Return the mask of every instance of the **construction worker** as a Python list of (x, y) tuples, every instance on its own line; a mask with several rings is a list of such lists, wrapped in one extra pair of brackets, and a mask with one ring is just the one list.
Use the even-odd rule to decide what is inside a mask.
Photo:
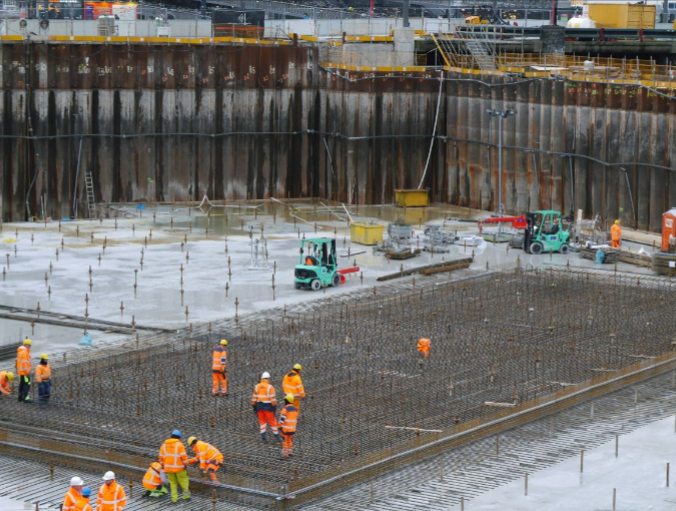
[(295, 364), (290, 372), (285, 375), (282, 385), (284, 394), (290, 394), (294, 396), (294, 405), (299, 411), (300, 407), (300, 399), (306, 397), (302, 380), (300, 374), (302, 370), (302, 366), (299, 364)]
[(159, 462), (153, 462), (150, 466), (145, 475), (142, 484), (147, 491), (145, 496), (150, 497), (160, 497), (168, 493), (168, 491), (163, 484), (166, 480), (166, 476)]
[(621, 243), (621, 229), (619, 220), (615, 220), (614, 224), (611, 228), (611, 246), (614, 248), (619, 248)]
[(212, 368), (213, 382), (212, 395), (215, 397), (219, 395), (219, 387), (220, 389), (220, 395), (224, 396), (228, 395), (227, 360), (227, 353), (226, 348), (228, 344), (227, 340), (221, 338), (219, 345), (214, 350), (212, 354)]
[(70, 481), (70, 488), (64, 497), (64, 500), (61, 509), (63, 511), (74, 511), (77, 503), (80, 500), (83, 488), (83, 480), (77, 476), (73, 476)]
[(97, 504), (97, 511), (122, 511), (127, 501), (124, 488), (116, 482), (114, 472), (109, 471), (104, 474), (103, 479), (104, 482), (100, 488), (98, 493)]
[(51, 390), (51, 370), (48, 361), (48, 355), (43, 353), (40, 357), (40, 363), (37, 365), (35, 373), (35, 378), (38, 385), (38, 397), (39, 395), (38, 403), (45, 404), (49, 401)]
[(280, 424), (282, 440), (282, 452), (281, 459), (288, 459), (293, 453), (293, 436), (296, 431), (299, 410), (294, 405), (295, 398), (293, 394), (287, 394), (285, 397), (286, 404), (282, 410), (280, 417)]
[(4, 394), (8, 395), (10, 392), (10, 388), (9, 384), (14, 381), (14, 373), (6, 371), (0, 371), (0, 394)]
[(216, 473), (223, 463), (223, 455), (212, 445), (202, 441), (198, 440), (193, 436), (188, 439), (188, 443), (195, 454), (195, 457), (188, 460), (188, 464), (192, 464), (199, 463), (199, 467), (202, 471), (204, 475), (209, 475), (212, 481), (218, 482)]
[(81, 494), (80, 498), (74, 507), (75, 511), (94, 511), (90, 503), (91, 489), (88, 487), (84, 487)]
[(252, 404), (254, 413), (258, 416), (262, 441), (267, 444), (267, 436), (266, 432), (268, 422), (272, 430), (273, 435), (276, 440), (281, 442), (282, 440), (279, 434), (275, 417), (276, 407), (276, 393), (274, 388), (269, 382), (270, 376), (268, 372), (264, 372), (261, 376), (261, 382), (255, 386), (252, 398)]
[(17, 372), (20, 378), (18, 393), (18, 402), (26, 402), (30, 401), (30, 375), (32, 368), (32, 364), (30, 356), (30, 350), (32, 345), (32, 341), (26, 337), (22, 345), (17, 350), (17, 358), (16, 362)]
[(190, 499), (191, 495), (189, 489), (189, 480), (186, 469), (188, 465), (188, 457), (184, 446), (180, 440), (182, 436), (180, 431), (176, 429), (172, 433), (171, 438), (165, 441), (160, 448), (159, 457), (159, 461), (167, 476), (170, 485), (172, 502), (176, 503), (178, 499), (178, 485), (181, 486), (183, 499)]
[(420, 352), (423, 356), (424, 354), (424, 359), (429, 357), (431, 343), (430, 339), (422, 338), (418, 340), (417, 348), (418, 352)]

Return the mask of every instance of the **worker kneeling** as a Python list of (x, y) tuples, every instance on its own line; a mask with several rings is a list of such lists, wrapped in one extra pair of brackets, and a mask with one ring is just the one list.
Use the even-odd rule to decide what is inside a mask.
[(431, 343), (430, 339), (422, 338), (418, 341), (417, 348), (417, 350), (426, 358), (430, 357), (429, 356)]
[(188, 443), (194, 452), (196, 456), (188, 460), (188, 464), (193, 465), (191, 464), (199, 463), (199, 467), (205, 476), (208, 475), (213, 482), (218, 482), (216, 473), (223, 463), (223, 455), (213, 445), (197, 440), (195, 436), (188, 438)]
[(280, 424), (282, 440), (282, 459), (288, 459), (293, 453), (293, 436), (296, 431), (298, 416), (298, 410), (294, 405), (295, 397), (291, 394), (287, 394), (285, 397), (286, 404), (282, 410), (280, 417)]
[(168, 489), (163, 486), (167, 481), (166, 476), (159, 462), (153, 462), (150, 466), (145, 475), (142, 484), (147, 491), (145, 496), (150, 497), (160, 497), (168, 493)]

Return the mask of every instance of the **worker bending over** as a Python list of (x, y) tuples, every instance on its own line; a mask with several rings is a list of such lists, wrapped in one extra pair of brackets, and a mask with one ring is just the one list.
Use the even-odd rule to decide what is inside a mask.
[(181, 486), (183, 499), (190, 499), (189, 480), (186, 469), (188, 465), (188, 457), (184, 446), (180, 440), (182, 436), (180, 430), (174, 430), (170, 438), (163, 443), (160, 449), (159, 460), (166, 474), (169, 481), (171, 492), (171, 500), (175, 503), (178, 499), (178, 485)]
[(70, 484), (70, 488), (64, 497), (64, 500), (60, 510), (64, 511), (74, 511), (76, 507), (75, 507), (82, 495), (83, 487), (83, 480), (79, 477), (75, 476), (71, 478)]
[(258, 416), (262, 441), (267, 444), (267, 436), (266, 432), (268, 422), (272, 430), (273, 435), (277, 441), (283, 441), (279, 435), (275, 417), (276, 407), (276, 392), (273, 386), (269, 382), (270, 376), (268, 372), (264, 372), (261, 376), (261, 382), (255, 386), (252, 398), (252, 404), (254, 413)]
[(291, 394), (287, 394), (285, 397), (285, 405), (280, 415), (280, 424), (282, 440), (282, 452), (281, 459), (288, 459), (293, 453), (293, 436), (296, 430), (299, 411), (294, 405), (295, 397)]
[(35, 377), (38, 384), (38, 395), (39, 397), (38, 402), (41, 404), (45, 404), (49, 401), (51, 392), (51, 370), (48, 361), (48, 355), (43, 353), (40, 357), (40, 362), (36, 368)]
[(14, 379), (14, 373), (6, 371), (0, 371), (0, 394), (9, 395), (11, 390), (9, 385)]
[(223, 463), (223, 455), (212, 445), (202, 441), (198, 440), (193, 436), (188, 439), (188, 444), (192, 449), (196, 456), (188, 460), (188, 464), (199, 463), (199, 467), (205, 476), (208, 474), (212, 481), (218, 482), (216, 473)]
[(430, 351), (431, 343), (430, 339), (422, 338), (418, 340), (417, 349), (420, 353), (425, 356), (423, 357), (428, 359)]
[(614, 248), (619, 248), (621, 244), (621, 232), (620, 221), (616, 220), (611, 228), (611, 246)]
[(116, 482), (114, 472), (109, 471), (104, 474), (103, 479), (104, 482), (99, 490), (97, 501), (97, 511), (122, 511), (125, 506), (127, 501), (124, 488)]
[(300, 409), (300, 399), (306, 397), (302, 380), (300, 374), (302, 370), (302, 366), (299, 364), (295, 364), (290, 372), (285, 375), (282, 386), (284, 394), (290, 394), (294, 396), (294, 404), (295, 408)]
[(30, 350), (33, 342), (27, 338), (23, 341), (23, 345), (17, 349), (17, 358), (16, 362), (17, 372), (20, 378), (18, 393), (18, 402), (25, 402), (30, 401), (30, 375), (32, 368), (32, 364), (30, 356)]
[(75, 511), (94, 511), (90, 503), (91, 489), (88, 487), (83, 487), (80, 497), (75, 506)]
[(166, 476), (159, 462), (153, 462), (148, 469), (142, 482), (143, 486), (147, 491), (145, 496), (150, 497), (160, 497), (168, 493), (168, 490), (163, 485), (166, 481)]
[(212, 395), (215, 397), (219, 395), (228, 395), (227, 359), (227, 353), (226, 348), (228, 344), (227, 340), (221, 338), (219, 345), (214, 350), (212, 354), (212, 368), (213, 382)]

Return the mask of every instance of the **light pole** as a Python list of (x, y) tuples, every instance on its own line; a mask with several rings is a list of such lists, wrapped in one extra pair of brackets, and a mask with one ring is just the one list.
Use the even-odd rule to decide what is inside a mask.
[[(487, 109), (486, 113), (492, 117), (498, 117), (498, 195), (497, 216), (500, 217), (503, 215), (504, 207), (502, 201), (502, 120), (516, 113), (510, 109), (507, 110)], [(498, 233), (501, 233), (502, 224), (498, 223)]]

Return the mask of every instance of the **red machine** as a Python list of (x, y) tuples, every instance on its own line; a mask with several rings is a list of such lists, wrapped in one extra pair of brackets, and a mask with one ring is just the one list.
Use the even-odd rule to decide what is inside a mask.
[(676, 252), (676, 207), (671, 209), (663, 214), (662, 231), (662, 242), (661, 251), (667, 253)]
[(493, 224), (502, 223), (511, 223), (513, 228), (520, 229), (525, 229), (528, 227), (525, 215), (517, 217), (490, 217), (485, 219), (480, 223), (489, 223)]

